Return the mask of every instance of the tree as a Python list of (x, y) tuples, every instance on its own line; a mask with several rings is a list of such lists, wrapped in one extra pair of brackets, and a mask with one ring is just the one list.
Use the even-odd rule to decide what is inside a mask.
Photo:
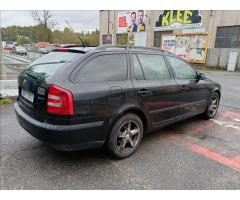
[(55, 22), (52, 20), (52, 16), (50, 12), (51, 11), (45, 10), (41, 11), (31, 11), (31, 14), (34, 20), (35, 21), (36, 21), (39, 26), (41, 32), (40, 35), (44, 36), (42, 37), (43, 41), (51, 42), (51, 29), (55, 28), (54, 27)]
[(21, 45), (26, 44), (30, 44), (31, 43), (31, 39), (27, 36), (18, 35), (17, 38), (17, 43)]

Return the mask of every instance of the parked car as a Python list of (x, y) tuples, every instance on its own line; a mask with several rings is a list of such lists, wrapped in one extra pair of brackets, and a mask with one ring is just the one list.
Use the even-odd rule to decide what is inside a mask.
[(39, 51), (41, 54), (45, 54), (49, 53), (49, 50), (46, 48), (40, 48)]
[(170, 53), (157, 49), (122, 46), (101, 46), (91, 50), (87, 48), (59, 48), (40, 58), (34, 62), (20, 74), (18, 79), (19, 89), (18, 100), (14, 105), (17, 117), (21, 126), (33, 136), (59, 150), (75, 150), (100, 147), (105, 145), (116, 158), (126, 158), (135, 152), (145, 134), (162, 127), (193, 116), (201, 114), (208, 119), (214, 118), (217, 112), (221, 95), (221, 88), (219, 84), (206, 78), (204, 74), (198, 72), (192, 65)]
[(20, 55), (27, 55), (27, 52), (25, 48), (21, 46), (15, 46), (15, 54)]

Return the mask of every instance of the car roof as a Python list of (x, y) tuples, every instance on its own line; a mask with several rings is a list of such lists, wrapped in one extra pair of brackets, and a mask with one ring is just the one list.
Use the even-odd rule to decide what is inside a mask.
[(98, 52), (117, 52), (121, 51), (124, 52), (143, 52), (154, 53), (163, 54), (174, 55), (173, 53), (165, 51), (159, 48), (150, 48), (141, 46), (137, 46), (119, 45), (103, 45), (96, 47), (86, 47), (74, 45), (70, 45), (63, 47), (54, 49), (53, 51), (66, 51), (80, 53), (84, 53), (93, 52), (91, 53)]

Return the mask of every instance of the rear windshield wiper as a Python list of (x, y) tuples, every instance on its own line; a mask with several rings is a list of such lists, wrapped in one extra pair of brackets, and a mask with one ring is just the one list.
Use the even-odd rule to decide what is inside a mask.
[(45, 81), (45, 79), (39, 76), (34, 75), (26, 71), (25, 73), (30, 76), (34, 78), (36, 78), (40, 80)]

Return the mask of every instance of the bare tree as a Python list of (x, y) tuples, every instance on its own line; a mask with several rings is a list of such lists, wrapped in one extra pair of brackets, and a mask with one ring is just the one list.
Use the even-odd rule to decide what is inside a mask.
[(48, 24), (50, 20), (52, 17), (51, 13), (49, 12), (51, 11), (45, 10), (41, 11), (31, 11), (32, 16), (34, 20), (35, 21), (39, 24), (44, 25), (46, 27), (48, 27)]
[(38, 25), (40, 25), (44, 26), (45, 32), (46, 35), (47, 33), (47, 38), (49, 42), (50, 38), (50, 32), (47, 30), (52, 30), (57, 23), (52, 19), (52, 15), (49, 10), (45, 10), (41, 11), (31, 11), (31, 16), (32, 16), (34, 21), (37, 22)]

